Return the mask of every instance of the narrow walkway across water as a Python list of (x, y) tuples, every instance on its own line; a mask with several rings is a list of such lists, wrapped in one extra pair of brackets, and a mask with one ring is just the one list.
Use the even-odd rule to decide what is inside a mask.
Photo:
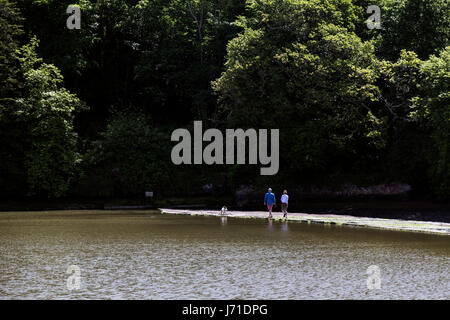
[[(325, 215), (298, 213), (289, 213), (287, 221), (312, 223), (331, 224), (336, 225), (366, 227), (389, 230), (403, 231), (420, 232), (444, 235), (450, 235), (450, 223), (392, 219), (388, 219), (348, 216), (346, 215), (333, 215), (329, 214)], [(269, 213), (260, 211), (229, 211), (224, 215), (220, 211), (206, 210), (190, 210), (168, 209), (160, 208), (161, 214), (177, 214), (194, 215), (213, 216), (226, 216), (236, 218), (252, 218), (267, 219)], [(284, 221), (282, 213), (278, 212), (273, 212), (273, 220)]]

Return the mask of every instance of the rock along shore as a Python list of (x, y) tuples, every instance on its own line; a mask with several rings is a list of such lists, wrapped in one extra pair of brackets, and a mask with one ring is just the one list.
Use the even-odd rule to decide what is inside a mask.
[[(407, 220), (358, 217), (346, 215), (336, 215), (330, 214), (324, 215), (320, 214), (288, 213), (287, 222), (296, 222), (315, 223), (345, 226), (350, 226), (365, 227), (388, 230), (418, 232), (442, 235), (450, 235), (450, 223), (435, 222), (423, 221)], [(267, 219), (269, 213), (260, 211), (229, 211), (224, 215), (218, 210), (204, 210), (170, 209), (160, 208), (161, 214), (177, 214), (190, 215), (211, 216), (224, 216), (236, 218), (248, 218)], [(273, 220), (281, 221), (285, 220), (280, 212), (273, 212)]]

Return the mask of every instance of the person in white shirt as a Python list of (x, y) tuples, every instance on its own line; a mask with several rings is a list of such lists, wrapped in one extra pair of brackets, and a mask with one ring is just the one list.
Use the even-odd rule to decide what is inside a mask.
[(284, 190), (282, 195), (281, 198), (281, 209), (283, 213), (283, 218), (287, 218), (287, 211), (289, 196), (287, 194), (287, 190)]

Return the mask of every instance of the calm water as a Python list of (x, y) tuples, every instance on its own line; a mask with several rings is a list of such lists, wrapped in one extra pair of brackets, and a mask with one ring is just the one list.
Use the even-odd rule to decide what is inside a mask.
[[(150, 212), (128, 211), (67, 211), (51, 212), (0, 213), (0, 299), (284, 299), (450, 299), (450, 283), (449, 266), (450, 250), (450, 237), (344, 227), (274, 222), (270, 224), (267, 220), (162, 215)], [(381, 271), (381, 289), (367, 290), (367, 267), (377, 265)], [(80, 267), (81, 289), (68, 290), (66, 269), (71, 265)]]

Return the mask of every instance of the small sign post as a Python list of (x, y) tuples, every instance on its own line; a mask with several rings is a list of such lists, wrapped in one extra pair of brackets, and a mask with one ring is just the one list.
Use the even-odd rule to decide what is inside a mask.
[(146, 204), (147, 204), (152, 201), (150, 200), (152, 199), (154, 194), (153, 193), (152, 191), (146, 191), (145, 194)]

